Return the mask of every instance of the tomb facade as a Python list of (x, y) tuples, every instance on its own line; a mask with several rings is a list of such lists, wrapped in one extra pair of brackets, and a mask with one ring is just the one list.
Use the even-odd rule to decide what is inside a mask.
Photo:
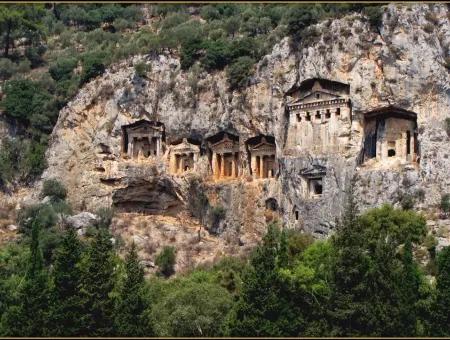
[(330, 152), (343, 150), (348, 142), (351, 126), (351, 102), (349, 98), (350, 85), (325, 79), (315, 78), (304, 80), (297, 89), (295, 88), (287, 94), (292, 99), (287, 105), (287, 111), (289, 115), (289, 124), (286, 145), (286, 150), (307, 150), (313, 152)]
[(182, 142), (178, 144), (170, 146), (170, 172), (174, 174), (182, 174), (191, 171), (195, 171), (197, 168), (197, 164), (200, 153), (200, 147), (197, 145), (189, 142), (187, 138), (183, 138)]
[(275, 177), (277, 171), (276, 154), (276, 150), (275, 141), (273, 137), (269, 136), (259, 136), (249, 139), (247, 142), (248, 149), (250, 154), (251, 162), (251, 172), (254, 179), (272, 178)]
[(417, 114), (395, 106), (386, 106), (364, 113), (364, 144), (363, 149), (364, 161), (366, 164), (375, 162), (388, 163), (392, 160), (399, 161), (402, 163), (413, 163), (418, 162), (419, 156), (419, 148), (417, 126)]
[(164, 125), (159, 122), (144, 120), (140, 120), (128, 125), (122, 126), (122, 153), (126, 158), (135, 159), (144, 159), (152, 157), (157, 157), (161, 156), (163, 152), (164, 134)]
[(211, 164), (213, 175), (215, 179), (234, 178), (239, 177), (240, 173), (239, 166), (240, 160), (239, 141), (239, 137), (226, 133), (219, 133), (209, 139), (209, 146), (212, 153)]
[(300, 171), (301, 177), (303, 198), (307, 198), (312, 199), (320, 198), (324, 192), (324, 180), (326, 173), (326, 167), (319, 165), (314, 165), (310, 168), (305, 168)]

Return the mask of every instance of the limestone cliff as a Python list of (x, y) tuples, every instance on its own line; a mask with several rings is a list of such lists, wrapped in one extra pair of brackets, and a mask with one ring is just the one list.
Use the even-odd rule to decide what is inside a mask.
[[(76, 210), (91, 210), (124, 202), (142, 208), (144, 202), (152, 207), (152, 214), (173, 218), (188, 209), (192, 214), (179, 221), (179, 225), (200, 222), (207, 226), (211, 233), (222, 235), (219, 239), (240, 245), (257, 240), (264, 232), (266, 220), (278, 215), (285, 225), (325, 235), (332, 229), (342, 210), (346, 187), (352, 177), (356, 177), (360, 205), (363, 209), (387, 202), (396, 204), (405, 193), (421, 197), (417, 207), (431, 214), (436, 211), (443, 192), (450, 192), (450, 145), (444, 122), (450, 115), (450, 76), (444, 60), (450, 56), (450, 28), (448, 7), (443, 4), (431, 5), (386, 5), (381, 30), (377, 33), (362, 16), (355, 14), (339, 19), (325, 21), (313, 27), (301, 43), (296, 45), (288, 38), (283, 39), (270, 54), (259, 61), (249, 87), (243, 91), (229, 91), (224, 72), (182, 72), (178, 58), (170, 55), (138, 56), (114, 65), (102, 76), (88, 83), (62, 111), (53, 132), (47, 156), (49, 166), (42, 178), (58, 178), (67, 185), (70, 200)], [(198, 170), (186, 176), (176, 176), (169, 173), (169, 148), (165, 147), (165, 156), (156, 159), (135, 162), (122, 158), (122, 127), (141, 119), (161, 122), (165, 125), (166, 146), (184, 137), (200, 139), (203, 149), (207, 148), (206, 138), (223, 131), (239, 136), (240, 151), (246, 155), (245, 140), (260, 134), (274, 136), (279, 171), (275, 179), (252, 180), (247, 158), (243, 156), (240, 166), (241, 178), (228, 181), (212, 181), (209, 154), (203, 153), (198, 160)], [(329, 79), (349, 84), (352, 114), (345, 150), (324, 155), (311, 152), (285, 153), (285, 146), (289, 117), (286, 113), (289, 92), (304, 80), (311, 78)], [(363, 144), (362, 113), (383, 105), (395, 105), (417, 113), (420, 149), (420, 163), (416, 166), (396, 167), (360, 166), (358, 160)], [(318, 166), (328, 169), (324, 178), (324, 191), (319, 200), (305, 199), (301, 192), (300, 170)], [(137, 77), (133, 65), (143, 60), (152, 67), (146, 77)], [(207, 211), (203, 211), (196, 200), (205, 194)], [(223, 207), (225, 216), (216, 219), (218, 207)], [(429, 26), (430, 14), (436, 20), (431, 32)], [(276, 209), (267, 208), (267, 202), (276, 201)], [(188, 221), (193, 215), (196, 222)]]

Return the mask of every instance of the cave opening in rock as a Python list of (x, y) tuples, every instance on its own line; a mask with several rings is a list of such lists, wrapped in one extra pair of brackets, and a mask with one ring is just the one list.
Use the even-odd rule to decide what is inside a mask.
[(323, 189), (322, 178), (313, 178), (309, 179), (309, 185), (310, 193), (313, 197), (314, 196), (322, 195), (323, 191)]
[(115, 190), (112, 197), (114, 208), (119, 212), (129, 212), (149, 214), (166, 215), (174, 216), (183, 208), (183, 204), (179, 199), (171, 182), (167, 180), (156, 180), (147, 181), (143, 179), (137, 179), (131, 181), (126, 187)]
[(278, 209), (278, 203), (276, 199), (274, 198), (269, 198), (265, 201), (265, 205), (266, 209), (273, 211), (277, 211)]

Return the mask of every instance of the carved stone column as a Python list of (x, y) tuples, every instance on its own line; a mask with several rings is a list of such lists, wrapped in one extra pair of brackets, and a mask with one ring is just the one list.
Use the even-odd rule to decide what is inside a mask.
[(218, 155), (214, 152), (213, 151), (212, 158), (212, 169), (214, 178), (218, 178), (218, 158), (217, 160)]
[(236, 178), (238, 177), (237, 174), (237, 166), (236, 153), (232, 153), (232, 177)]
[(257, 175), (256, 170), (257, 172), (256, 156), (255, 155), (251, 155), (251, 167), (253, 178), (257, 179)]
[(260, 178), (265, 178), (264, 163), (264, 155), (261, 155), (260, 158)]
[(220, 174), (220, 178), (224, 178), (225, 176), (225, 154), (221, 154), (220, 157), (221, 155), (221, 165)]

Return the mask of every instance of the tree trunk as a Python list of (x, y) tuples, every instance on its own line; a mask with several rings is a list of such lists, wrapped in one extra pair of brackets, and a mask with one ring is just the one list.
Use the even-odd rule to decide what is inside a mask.
[(7, 22), (7, 26), (5, 38), (5, 44), (4, 57), (7, 58), (8, 58), (9, 54), (10, 36), (11, 34), (11, 24), (12, 24), (10, 19), (8, 19)]

